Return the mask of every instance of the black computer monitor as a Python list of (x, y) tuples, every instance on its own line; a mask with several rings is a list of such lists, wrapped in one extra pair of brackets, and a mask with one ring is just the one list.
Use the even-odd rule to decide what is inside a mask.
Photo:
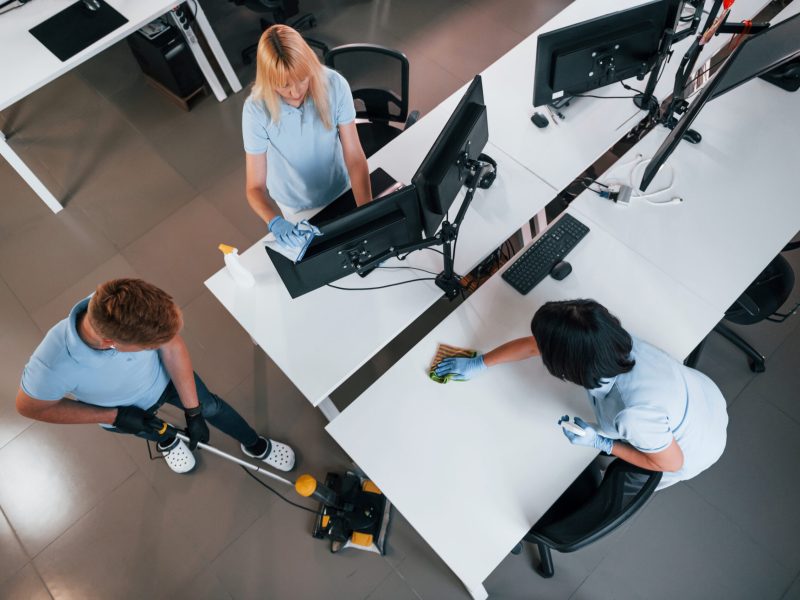
[[(661, 167), (675, 149), (705, 104), (709, 101), (753, 78), (764, 74), (800, 56), (800, 13), (745, 40), (732, 52), (709, 82), (702, 89), (650, 160), (643, 174), (639, 189), (643, 191), (647, 189)], [(741, 126), (736, 123), (731, 123), (731, 127)]]
[(429, 236), (434, 235), (470, 174), (469, 162), (477, 160), (488, 140), (488, 126), (486, 108), (484, 104), (481, 77), (476, 75), (412, 179), (418, 193), (423, 217), (424, 232)]
[(340, 215), (334, 219), (319, 224), (322, 234), (310, 244), (302, 260), (296, 264), (279, 253), (267, 248), (268, 254), (291, 296), (295, 298), (355, 272), (359, 272), (359, 265), (391, 248), (412, 244), (422, 239), (422, 226), (417, 191), (413, 185), (408, 185), (392, 193)]
[(636, 76), (640, 78), (650, 71), (657, 62), (662, 38), (667, 28), (675, 27), (682, 4), (681, 0), (655, 0), (645, 4), (538, 35), (533, 98), (533, 106), (547, 105), (565, 96), (577, 95)]

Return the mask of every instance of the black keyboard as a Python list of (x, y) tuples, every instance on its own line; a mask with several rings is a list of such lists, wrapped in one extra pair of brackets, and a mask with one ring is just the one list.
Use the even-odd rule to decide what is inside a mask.
[(549, 274), (553, 266), (567, 255), (589, 231), (588, 227), (570, 215), (565, 213), (549, 228), (506, 270), (502, 273), (502, 277), (515, 289), (522, 294), (526, 294)]

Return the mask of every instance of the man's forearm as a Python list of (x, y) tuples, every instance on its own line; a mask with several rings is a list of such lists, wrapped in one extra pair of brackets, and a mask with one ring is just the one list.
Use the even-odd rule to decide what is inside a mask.
[(176, 336), (158, 350), (163, 363), (177, 391), (182, 404), (187, 409), (196, 408), (199, 404), (191, 361), (188, 350), (184, 341), (180, 335)]
[(515, 339), (500, 346), (489, 352), (484, 355), (484, 364), (487, 366), (492, 366), (506, 362), (510, 362), (522, 360), (539, 355), (538, 347), (533, 336)]
[(60, 424), (90, 424), (94, 423), (113, 424), (117, 414), (117, 408), (102, 408), (65, 398), (57, 401), (48, 402), (46, 406), (34, 409), (17, 400), (17, 410), (22, 416), (44, 422)]

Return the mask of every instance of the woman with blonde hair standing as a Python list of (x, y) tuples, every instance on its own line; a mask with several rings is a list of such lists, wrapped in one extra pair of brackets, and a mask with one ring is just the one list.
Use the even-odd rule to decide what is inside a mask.
[(322, 65), (314, 52), (296, 30), (284, 25), (274, 25), (264, 32), (258, 45), (256, 78), (250, 95), (244, 104), (242, 124), (246, 164), (246, 195), (251, 208), (263, 219), (280, 244), (290, 247), (302, 243), (303, 238), (290, 219), (294, 213), (327, 205), (351, 186), (358, 205), (370, 202), (371, 192), (367, 162), (357, 134), (353, 99), (348, 83), (340, 74)]

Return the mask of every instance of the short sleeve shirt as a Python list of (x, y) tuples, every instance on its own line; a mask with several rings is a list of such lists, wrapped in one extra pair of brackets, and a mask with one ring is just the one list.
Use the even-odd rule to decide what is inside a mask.
[(333, 128), (326, 129), (310, 96), (297, 109), (280, 100), (280, 116), (276, 123), (272, 118), (264, 102), (251, 96), (245, 101), (242, 119), (244, 149), (247, 154), (265, 154), (267, 161), (267, 188), (272, 198), (297, 212), (327, 205), (350, 186), (337, 126), (354, 122), (355, 109), (350, 88), (346, 80), (337, 72), (324, 67)]
[(658, 452), (667, 448), (673, 440), (673, 431), (681, 421), (687, 405), (686, 387), (678, 368), (679, 363), (653, 346), (634, 338), (631, 355), (636, 364), (631, 371), (606, 381), (599, 387), (588, 391), (603, 434), (610, 438), (623, 440), (642, 452)]
[(159, 399), (169, 382), (169, 376), (156, 350), (147, 350), (136, 352), (119, 352), (113, 349), (97, 350), (87, 345), (78, 335), (77, 318), (88, 309), (89, 297), (74, 306), (68, 317), (50, 329), (25, 366), (20, 384), (23, 392), (38, 400), (56, 401), (68, 396), (89, 404), (103, 407), (136, 406), (145, 409), (152, 407)]
[(724, 397), (711, 380), (701, 373), (688, 367), (654, 346), (634, 337), (631, 355), (636, 362), (632, 370), (603, 382), (600, 387), (587, 391), (602, 435), (614, 439), (623, 440), (641, 452), (652, 453), (665, 450), (675, 438), (684, 455), (684, 466), (680, 471), (664, 474), (659, 489), (695, 475), (717, 461), (725, 447), (728, 418)]

